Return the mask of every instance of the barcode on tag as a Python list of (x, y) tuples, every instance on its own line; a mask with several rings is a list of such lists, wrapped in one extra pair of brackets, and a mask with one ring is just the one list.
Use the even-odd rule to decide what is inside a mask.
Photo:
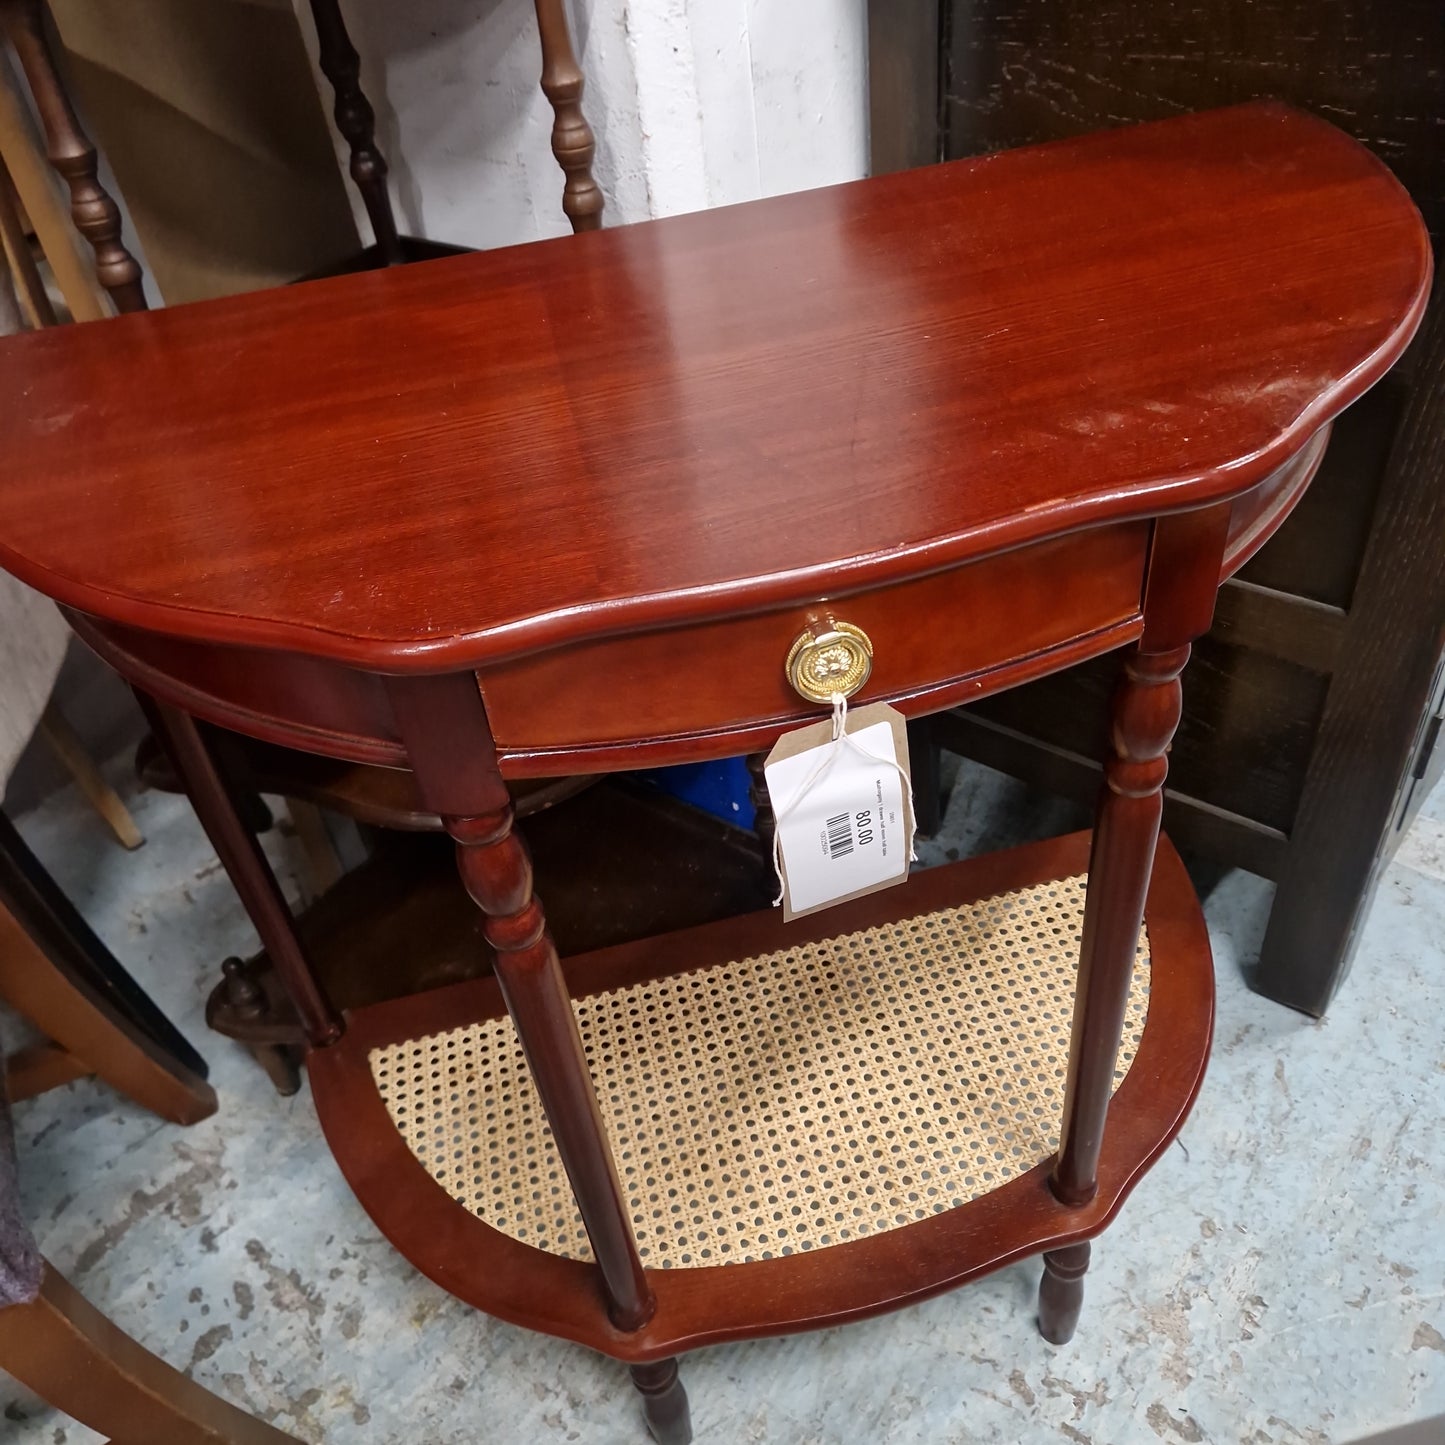
[[(765, 766), (765, 777), (775, 811), (785, 887), (785, 915), (791, 918), (907, 878), (909, 859), (909, 805), (902, 719), (885, 705), (871, 705), (849, 733), (858, 747), (834, 748), (828, 724), (816, 725), (787, 736)], [(792, 738), (807, 740), (800, 750), (789, 753), (783, 747)]]

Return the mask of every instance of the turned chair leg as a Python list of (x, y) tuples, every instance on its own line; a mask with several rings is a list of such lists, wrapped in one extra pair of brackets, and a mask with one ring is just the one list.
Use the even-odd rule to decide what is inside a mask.
[(553, 109), (555, 118), (551, 138), (553, 153), (564, 174), (563, 208), (575, 233), (599, 229), (605, 200), (592, 172), (596, 138), (581, 108), (585, 81), (575, 55), (563, 0), (534, 0), (543, 60), (541, 87)]
[(1068, 1343), (1074, 1335), (1080, 1315), (1084, 1296), (1084, 1278), (1090, 1263), (1091, 1247), (1087, 1241), (1043, 1254), (1044, 1270), (1040, 1285), (1038, 1321), (1040, 1332), (1050, 1343), (1060, 1345)]
[(338, 0), (311, 0), (311, 11), (317, 34), (319, 66), (335, 91), (334, 116), (338, 131), (350, 146), (350, 174), (366, 208), (382, 263), (387, 267), (402, 264), (405, 259), (387, 184), (388, 166), (375, 140), (375, 113), (360, 84), (360, 58), (350, 38)]
[(96, 277), (122, 313), (147, 309), (140, 266), (122, 240), (122, 218), (117, 204), (99, 180), (97, 151), (84, 130), (66, 91), (46, 32), (44, 0), (0, 0), (0, 21), (28, 82), (45, 138), (48, 159), (69, 190), (73, 223), (93, 249)]
[(688, 1445), (692, 1438), (689, 1404), (685, 1390), (679, 1379), (678, 1361), (674, 1356), (660, 1361), (629, 1367), (633, 1384), (643, 1398), (644, 1414), (650, 1434), (659, 1445)]

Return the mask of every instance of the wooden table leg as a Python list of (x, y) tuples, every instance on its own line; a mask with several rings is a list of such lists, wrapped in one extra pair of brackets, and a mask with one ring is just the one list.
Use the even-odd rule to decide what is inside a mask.
[(1155, 656), (1138, 651), (1129, 657), (1113, 706), (1112, 725), (1115, 753), (1105, 764), (1105, 784), (1095, 818), (1060, 1150), (1051, 1181), (1055, 1194), (1068, 1205), (1086, 1204), (1097, 1190), (1097, 1168), (1124, 1016), (1162, 812), (1162, 788), (1167, 769), (1165, 751), (1181, 716), (1180, 674), (1190, 654), (1188, 645)]
[(137, 690), (136, 695), (158, 740), (168, 751), (200, 821), (240, 897), (291, 998), (311, 1045), (324, 1046), (341, 1036), (342, 1021), (320, 989), (298, 937), (292, 915), (264, 853), (253, 833), (244, 826), (228, 787), (194, 718)]
[(689, 1403), (680, 1381), (677, 1358), (671, 1357), (660, 1361), (631, 1367), (630, 1373), (635, 1387), (642, 1396), (648, 1429), (658, 1445), (689, 1445), (692, 1435)]
[[(1181, 692), (1178, 677), (1190, 654), (1186, 646), (1156, 656), (1137, 652), (1129, 657), (1113, 708), (1114, 755), (1105, 765), (1105, 784), (1095, 819), (1060, 1147), (1050, 1182), (1054, 1192), (1065, 1204), (1083, 1205), (1094, 1197), (1106, 1118), (1162, 811), (1162, 787), (1167, 768), (1165, 750), (1180, 718)], [(1041, 1333), (1055, 1344), (1071, 1339), (1081, 1310), (1089, 1250), (1085, 1244), (1047, 1254), (1038, 1303)]]
[(1043, 1254), (1044, 1272), (1039, 1295), (1039, 1327), (1042, 1334), (1049, 1342), (1060, 1345), (1068, 1343), (1073, 1337), (1081, 1311), (1083, 1298), (1083, 1281), (1090, 1262), (1091, 1247), (1087, 1241)]
[(627, 1209), (585, 1057), (584, 1046), (540, 904), (533, 891), (531, 861), (514, 827), (509, 805), (496, 813), (466, 818), (445, 817), (446, 827), (458, 844), (458, 867), (469, 894), (486, 915), (485, 937), (496, 953), (495, 973), (516, 1028), (605, 1283), (614, 1322), (625, 1331), (641, 1327), (655, 1306), (641, 1266)]
[[(516, 1030), (591, 1243), (609, 1315), (617, 1328), (632, 1331), (646, 1323), (655, 1309), (570, 1000), (540, 902), (534, 894), (531, 860), (518, 833), (475, 677), (460, 675), (392, 679), (388, 691), (424, 803), (438, 814), (457, 845), (459, 871), (470, 896), (486, 916), (485, 937), (495, 952), (495, 974)], [(673, 1374), (665, 1380), (656, 1366), (635, 1379), (649, 1418), (667, 1445), (683, 1445), (687, 1397)]]
[(457, 846), (459, 872), (470, 896), (486, 916), (485, 937), (496, 953), (495, 972), (523, 1048), (602, 1274), (611, 1316), (620, 1329), (638, 1329), (655, 1307), (642, 1267), (571, 1003), (540, 903), (534, 894), (531, 859), (514, 826), (514, 809), (497, 765), (490, 729), (475, 680), (470, 674), (392, 680), (388, 690), (423, 800), (436, 811)]
[[(1072, 1207), (1088, 1203), (1097, 1192), (1099, 1161), (1130, 985), (1161, 821), (1168, 748), (1183, 712), (1180, 677), (1190, 655), (1190, 643), (1210, 628), (1228, 525), (1228, 509), (1215, 507), (1158, 521), (1145, 591), (1143, 637), (1127, 657), (1111, 711), (1112, 754), (1107, 758), (1094, 823), (1060, 1145), (1049, 1183), (1060, 1201)], [(1081, 1306), (1088, 1253), (1070, 1245), (1048, 1259), (1040, 1299), (1040, 1324), (1048, 1339), (1071, 1336)]]

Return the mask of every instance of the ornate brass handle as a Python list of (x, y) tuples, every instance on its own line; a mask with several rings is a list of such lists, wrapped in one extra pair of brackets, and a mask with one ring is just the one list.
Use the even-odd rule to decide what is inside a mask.
[(787, 656), (785, 668), (790, 683), (805, 700), (818, 703), (828, 703), (836, 692), (850, 698), (866, 683), (871, 671), (873, 651), (871, 641), (859, 627), (829, 619), (827, 623), (808, 628), (795, 639)]

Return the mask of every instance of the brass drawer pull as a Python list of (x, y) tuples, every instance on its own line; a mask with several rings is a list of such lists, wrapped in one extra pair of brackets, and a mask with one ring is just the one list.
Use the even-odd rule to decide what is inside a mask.
[(808, 628), (795, 639), (787, 656), (785, 668), (790, 684), (806, 701), (828, 703), (836, 692), (851, 698), (866, 682), (871, 672), (873, 652), (871, 641), (859, 627), (831, 620), (819, 628)]

